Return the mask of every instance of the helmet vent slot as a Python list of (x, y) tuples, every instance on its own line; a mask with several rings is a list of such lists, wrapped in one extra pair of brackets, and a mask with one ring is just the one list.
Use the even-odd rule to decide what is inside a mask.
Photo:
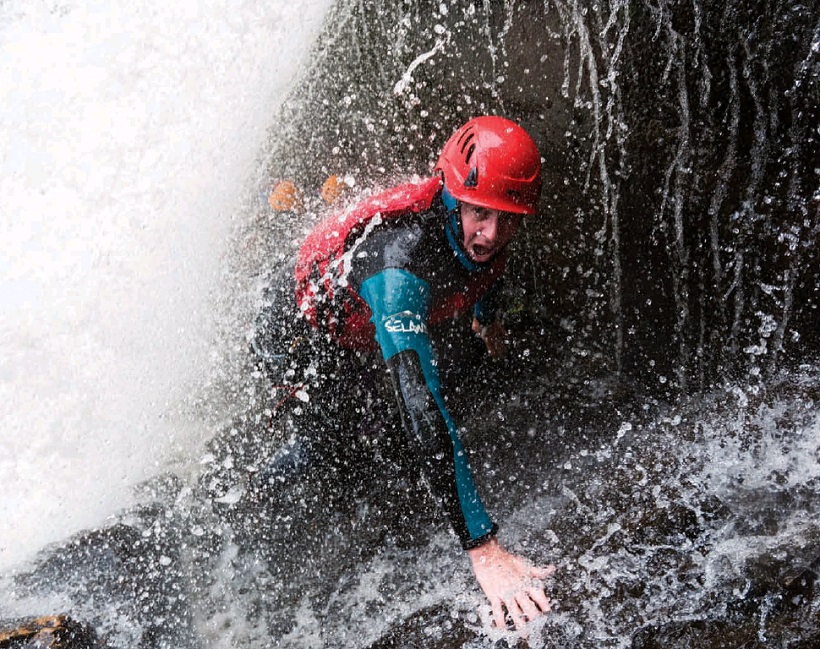
[[(464, 140), (461, 144), (460, 150), (462, 155), (469, 144), (471, 143), (474, 138), (474, 134), (470, 133)], [(475, 147), (475, 143), (473, 143), (470, 151), (468, 154), (467, 161), (469, 161), (469, 157), (472, 151)]]
[(472, 156), (475, 150), (476, 146), (475, 144), (472, 144), (469, 148), (466, 155), (465, 160), (465, 164), (469, 164)]
[(463, 153), (464, 148), (469, 141), (474, 137), (474, 130), (472, 127), (468, 127), (461, 133), (456, 142), (459, 145), (461, 145), (461, 150)]

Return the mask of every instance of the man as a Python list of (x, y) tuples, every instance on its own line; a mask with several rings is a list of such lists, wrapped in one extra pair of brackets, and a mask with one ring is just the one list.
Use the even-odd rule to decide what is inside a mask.
[[(294, 336), (293, 322), (282, 318), (282, 302), (289, 300), (287, 283), (275, 287), (267, 312), (280, 311), (264, 320), (254, 346), (269, 366), (281, 360), (275, 339), (314, 340), (307, 344), (309, 358), (329, 353), (317, 349), (329, 341), (339, 355), (380, 354), (389, 372), (402, 419), (429, 488), (445, 512), (470, 559), (477, 581), (490, 601), (496, 626), (505, 627), (505, 609), (517, 628), (548, 611), (551, 605), (539, 580), (551, 575), (555, 567), (538, 568), (505, 550), (497, 541), (496, 530), (478, 495), (457, 428), (445, 404), (431, 331), (437, 324), (473, 310), (472, 329), (481, 337), (490, 356), (503, 355), (505, 331), (495, 314), (507, 249), (524, 215), (534, 214), (540, 193), (540, 155), (531, 137), (517, 124), (501, 117), (487, 116), (470, 119), (445, 143), (432, 178), (402, 185), (375, 196), (317, 225), (299, 251), (295, 271), (297, 317), (311, 326), (308, 336)], [(300, 371), (305, 379), (334, 371), (316, 368), (322, 363), (303, 363)], [(299, 461), (299, 453), (287, 451), (291, 461)], [(303, 400), (321, 399), (321, 395), (302, 395)]]

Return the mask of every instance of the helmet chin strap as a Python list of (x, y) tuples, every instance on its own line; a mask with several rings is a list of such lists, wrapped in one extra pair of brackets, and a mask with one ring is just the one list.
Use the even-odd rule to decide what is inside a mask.
[(441, 194), (442, 201), (448, 213), (452, 212), (457, 210), (458, 206), (458, 202), (456, 198), (451, 194), (445, 185), (442, 190), (442, 196)]

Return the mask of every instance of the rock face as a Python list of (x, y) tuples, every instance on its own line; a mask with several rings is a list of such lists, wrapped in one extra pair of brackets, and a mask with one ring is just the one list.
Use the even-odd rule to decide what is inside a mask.
[(739, 647), (746, 649), (767, 649), (757, 638), (755, 624), (751, 622), (740, 625), (723, 622), (699, 621), (676, 623), (645, 629), (638, 633), (633, 640), (631, 649), (664, 649), (668, 647), (689, 647), (693, 649), (727, 649)]
[(815, 597), (813, 586), (817, 576), (814, 570), (818, 560), (805, 568), (782, 568), (770, 557), (759, 557), (753, 573), (748, 576), (756, 582), (743, 599), (728, 603), (726, 612), (715, 618), (675, 622), (659, 625), (649, 625), (641, 629), (633, 636), (632, 649), (665, 649), (669, 647), (685, 647), (693, 649), (717, 649), (741, 647), (745, 649), (765, 649), (782, 646), (798, 649), (810, 649), (820, 646), (820, 629), (815, 625), (806, 625), (802, 615)]
[(463, 622), (452, 618), (450, 611), (441, 606), (424, 609), (397, 625), (376, 642), (370, 645), (367, 649), (411, 649), (417, 647), (424, 647), (428, 649), (447, 649), (464, 646), (467, 642), (476, 640), (478, 636), (476, 631), (465, 626)]
[(20, 620), (0, 625), (0, 649), (105, 649), (105, 645), (101, 642), (92, 628), (87, 625), (78, 622), (68, 616), (58, 615)]
[(357, 192), (373, 183), (387, 185), (399, 175), (428, 173), (442, 144), (457, 126), (478, 113), (502, 114), (519, 121), (533, 134), (544, 157), (544, 190), (538, 218), (526, 223), (509, 270), (516, 276), (508, 291), (521, 317), (531, 318), (549, 330), (562, 328), (567, 342), (614, 369), (666, 378), (665, 387), (702, 387), (746, 364), (766, 368), (818, 345), (820, 260), (815, 168), (820, 99), (814, 3), (754, 0), (659, 2), (485, 2), (454, 6), (430, 1), (351, 0), (336, 3), (314, 63), (284, 109), (270, 163), (271, 177), (296, 179), (308, 195), (317, 196), (323, 179), (331, 172), (355, 177)]

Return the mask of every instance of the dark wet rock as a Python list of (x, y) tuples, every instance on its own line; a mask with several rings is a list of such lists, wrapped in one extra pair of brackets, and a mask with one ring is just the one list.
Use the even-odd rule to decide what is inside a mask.
[(782, 590), (786, 600), (794, 604), (801, 604), (805, 602), (813, 595), (820, 570), (820, 556), (817, 556), (808, 566), (787, 572), (781, 580)]
[(503, 638), (493, 641), (485, 637), (474, 628), (474, 624), (468, 624), (453, 611), (449, 602), (443, 604), (426, 608), (419, 611), (393, 627), (377, 641), (369, 645), (366, 649), (456, 649), (475, 645), (495, 649), (529, 649), (534, 646), (511, 632), (508, 638)]
[[(820, 646), (820, 619), (813, 619), (809, 611), (813, 603), (815, 571), (820, 559), (816, 559), (807, 566), (793, 559), (787, 560), (775, 554), (757, 556), (747, 564), (743, 579), (746, 589), (742, 597), (728, 601), (722, 611), (719, 606), (710, 616), (698, 619), (645, 626), (633, 636), (632, 649), (656, 649), (670, 647), (685, 647), (693, 649), (725, 649), (740, 647), (747, 649), (768, 649), (772, 647), (787, 647), (814, 648)], [(789, 570), (788, 563), (798, 564)]]
[(368, 649), (415, 649), (421, 647), (429, 649), (449, 649), (462, 646), (467, 642), (476, 638), (478, 633), (465, 626), (464, 622), (452, 616), (451, 611), (445, 607), (438, 606), (421, 610), (394, 627), (390, 631), (377, 641), (369, 646)]
[(90, 603), (102, 602), (139, 628), (140, 647), (151, 647), (167, 641), (184, 648), (190, 636), (190, 613), (186, 603), (187, 579), (182, 557), (186, 543), (181, 543), (175, 521), (163, 507), (152, 505), (138, 507), (123, 514), (123, 519), (109, 527), (78, 534), (67, 542), (47, 550), (32, 571), (16, 575), (15, 588), (19, 593), (35, 597), (57, 592), (72, 602), (71, 615), (81, 616), (91, 625), (99, 629), (107, 624), (100, 615), (105, 612), (87, 608)]
[(633, 636), (631, 647), (635, 649), (666, 649), (679, 647), (689, 649), (771, 649), (775, 647), (787, 647), (791, 649), (815, 649), (820, 646), (820, 630), (817, 623), (807, 625), (806, 620), (791, 616), (767, 619), (764, 627), (759, 618), (751, 617), (732, 620), (700, 620), (671, 622), (666, 624), (644, 627)]
[(737, 617), (760, 615), (760, 611), (765, 611), (767, 617), (777, 616), (788, 617), (803, 607), (810, 605), (816, 592), (815, 585), (820, 558), (816, 558), (810, 562), (806, 562), (795, 556), (794, 551), (787, 548), (776, 548), (772, 552), (755, 557), (747, 561), (744, 571), (746, 589), (743, 598), (728, 602), (727, 611)]
[(664, 507), (648, 508), (645, 513), (636, 523), (634, 539), (638, 543), (659, 545), (665, 543), (675, 543), (684, 540), (694, 541), (702, 534), (704, 530), (696, 511), (682, 503), (673, 502)]
[(675, 622), (664, 625), (648, 627), (635, 634), (632, 641), (631, 649), (668, 649), (674, 647), (685, 647), (689, 649), (767, 649), (766, 645), (762, 644), (757, 637), (757, 625), (751, 622), (744, 625), (735, 625), (721, 621), (708, 621), (698, 620), (689, 622)]
[[(35, 596), (58, 592), (76, 603), (69, 613), (107, 633), (111, 625), (132, 625), (140, 630), (132, 642), (116, 629), (112, 648), (197, 647), (197, 620), (226, 620), (216, 632), (222, 637), (233, 629), (260, 628), (284, 648), (304, 630), (319, 633), (328, 646), (351, 632), (351, 606), (388, 626), (368, 647), (429, 647), (447, 649), (501, 646), (481, 635), (455, 594), (476, 587), (462, 556), (439, 533), (447, 527), (419, 483), (387, 464), (364, 469), (347, 491), (339, 467), (328, 467), (287, 492), (280, 486), (250, 486), (257, 472), (243, 470), (242, 462), (254, 457), (228, 429), (229, 444), (211, 446), (213, 472), (206, 466), (199, 484), (187, 488), (171, 478), (154, 480), (141, 489), (151, 501), (126, 512), (108, 529), (86, 532), (44, 553), (33, 570), (16, 578), (16, 589)], [(518, 432), (531, 420), (526, 402), (535, 403), (544, 386), (535, 378), (518, 384), (515, 398), (498, 406), (503, 423), (472, 440), (488, 460), (476, 466), (478, 478), (494, 485), (488, 494), (510, 547), (533, 559), (556, 562), (560, 568), (549, 588), (559, 612), (530, 646), (593, 649), (603, 646), (597, 636), (583, 634), (601, 618), (621, 639), (634, 633), (633, 648), (780, 647), (814, 649), (820, 628), (812, 612), (817, 607), (818, 537), (809, 530), (799, 536), (753, 537), (742, 558), (717, 547), (721, 541), (745, 543), (735, 517), (770, 505), (771, 499), (727, 502), (697, 483), (697, 458), (669, 452), (671, 440), (698, 443), (696, 428), (630, 419), (634, 427), (612, 443), (627, 416), (601, 406), (611, 423), (594, 423), (580, 439), (537, 438)], [(566, 411), (557, 416), (569, 431), (580, 430), (568, 413), (587, 423), (593, 407), (578, 395), (573, 403), (563, 394)], [(241, 497), (216, 502), (208, 485), (217, 472), (226, 489), (241, 483)], [(108, 615), (81, 608), (85, 600), (106, 601)], [(248, 435), (247, 442), (261, 449), (268, 441)], [(426, 605), (418, 612), (411, 605), (423, 596)], [(784, 506), (794, 507), (796, 499), (783, 499)], [(687, 606), (685, 620), (675, 618)], [(241, 606), (241, 616), (227, 615)]]
[(0, 649), (105, 649), (105, 645), (90, 626), (77, 621), (66, 615), (59, 615), (34, 618), (29, 618), (6, 623), (0, 622)]

